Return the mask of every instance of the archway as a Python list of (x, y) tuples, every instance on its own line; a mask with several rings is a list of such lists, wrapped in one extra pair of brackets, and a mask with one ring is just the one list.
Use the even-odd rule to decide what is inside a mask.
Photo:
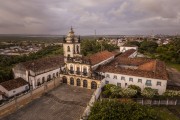
[(62, 82), (66, 84), (67, 84), (67, 77), (65, 76), (62, 77)]
[(83, 80), (83, 87), (87, 88), (88, 85), (87, 80)]
[(97, 83), (94, 81), (92, 81), (91, 84), (91, 89), (97, 89)]
[(47, 80), (48, 81), (52, 80), (51, 79), (51, 75), (48, 75)]
[(42, 85), (45, 81), (45, 77), (43, 77), (42, 80)]
[(81, 86), (81, 82), (79, 78), (76, 80), (76, 85), (79, 86)]
[(74, 85), (74, 78), (71, 77), (70, 80), (70, 85)]

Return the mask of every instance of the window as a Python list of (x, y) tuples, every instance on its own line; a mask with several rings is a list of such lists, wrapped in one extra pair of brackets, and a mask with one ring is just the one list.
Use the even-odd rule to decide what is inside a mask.
[(157, 82), (157, 86), (161, 86), (161, 82)]
[(105, 84), (109, 84), (109, 81), (105, 81)]
[(79, 54), (79, 46), (77, 44), (77, 54)]
[(124, 78), (122, 75), (121, 80), (125, 80), (125, 76)]
[(114, 75), (113, 79), (117, 79), (117, 77), (118, 76)]
[(70, 73), (73, 74), (74, 74), (73, 67), (73, 65), (70, 65)]
[(121, 87), (121, 83), (117, 83), (117, 86)]
[(70, 85), (74, 85), (74, 78), (71, 77), (70, 80)]
[(88, 84), (87, 80), (83, 80), (83, 87), (87, 88)]
[(142, 83), (142, 79), (138, 79), (138, 83)]
[(14, 94), (16, 91), (13, 91)]
[(28, 90), (29, 88), (29, 86), (25, 86), (25, 90)]
[(87, 68), (85, 67), (83, 67), (83, 75), (86, 76), (87, 76)]
[(55, 78), (55, 73), (53, 73), (53, 78)]
[(106, 78), (110, 78), (109, 74), (106, 74)]
[(70, 54), (68, 54), (68, 58), (70, 58)]
[(78, 78), (76, 82), (77, 86), (81, 86), (81, 82), (79, 78)]
[(75, 68), (78, 70), (76, 72), (79, 76), (80, 74), (80, 68), (79, 67)]
[(70, 46), (68, 46), (67, 49), (68, 52), (70, 52)]
[(152, 80), (147, 80), (146, 82), (146, 86), (152, 86), (151, 81)]
[(133, 78), (129, 78), (129, 82), (133, 82)]

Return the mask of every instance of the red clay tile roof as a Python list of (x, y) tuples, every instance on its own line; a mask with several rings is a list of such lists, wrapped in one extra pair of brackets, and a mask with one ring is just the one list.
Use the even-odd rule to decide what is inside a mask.
[(0, 93), (0, 95), (3, 95), (4, 94), (1, 90)]
[(111, 63), (113, 64), (114, 63), (122, 64), (120, 65), (127, 65), (138, 66), (149, 62), (153, 61), (153, 59), (143, 58), (128, 58), (120, 56), (117, 57), (113, 60), (115, 61)]
[(135, 52), (137, 51), (134, 49), (130, 49), (126, 51), (119, 56), (124, 57), (128, 57), (134, 53)]
[(152, 60), (154, 61), (148, 62), (139, 66), (138, 65), (138, 69), (148, 71), (155, 71), (156, 67), (157, 60), (156, 62), (156, 60)]
[(114, 56), (115, 55), (111, 52), (107, 51), (101, 51), (103, 52), (99, 52), (95, 54), (91, 55), (85, 58), (90, 60), (92, 65), (98, 64), (99, 63), (109, 58)]
[(43, 72), (52, 70), (58, 68), (62, 65), (64, 65), (64, 57), (62, 56), (52, 56), (54, 57), (49, 57), (38, 59), (33, 61), (23, 62), (25, 63), (20, 63), (16, 66), (18, 66), (18, 65), (23, 67), (28, 70), (34, 71), (35, 72), (39, 72), (43, 71)]
[(5, 89), (9, 91), (20, 87), (28, 84), (28, 82), (21, 78), (15, 78), (17, 79), (10, 80), (0, 83), (0, 85), (4, 87)]
[[(150, 78), (166, 80), (168, 80), (168, 76), (164, 62), (158, 60), (146, 59), (143, 60), (143, 58), (124, 58), (118, 57), (118, 59), (116, 59), (110, 63), (106, 65), (102, 66), (100, 66), (97, 70), (97, 71), (106, 72), (121, 74), (128, 75), (143, 77)], [(135, 66), (139, 67), (137, 69), (125, 68), (118, 65), (124, 65)]]

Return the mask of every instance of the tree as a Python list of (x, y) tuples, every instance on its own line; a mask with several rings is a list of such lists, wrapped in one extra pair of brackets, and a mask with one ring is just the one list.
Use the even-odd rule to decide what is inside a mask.
[(115, 100), (102, 100), (104, 101), (99, 101), (94, 103), (94, 105), (91, 109), (91, 112), (88, 118), (88, 120), (162, 120), (160, 119), (162, 118), (158, 117), (157, 112), (150, 107), (146, 106), (143, 106), (134, 102), (122, 102)]
[(130, 85), (127, 87), (133, 89), (137, 91), (137, 96), (140, 96), (141, 94), (141, 88), (139, 86), (135, 85)]
[(152, 53), (156, 52), (156, 47), (157, 49), (158, 45), (156, 42), (152, 41), (143, 41), (141, 44), (139, 50), (140, 48), (140, 52), (147, 52)]
[(153, 98), (156, 94), (157, 96), (157, 91), (149, 87), (148, 87), (144, 88), (144, 90), (142, 92), (142, 96), (149, 98)]
[(122, 88), (122, 92), (121, 90), (119, 94), (123, 97), (127, 97), (128, 98), (136, 96), (137, 92), (138, 91), (130, 88), (124, 88), (123, 90)]
[(140, 47), (140, 43), (137, 41), (130, 41), (125, 44), (126, 45), (129, 46), (127, 45), (131, 46), (131, 45)]
[(118, 86), (113, 86), (110, 88), (111, 96), (109, 97), (114, 98), (119, 98), (120, 97), (120, 93), (119, 95), (120, 91), (122, 91), (122, 89)]

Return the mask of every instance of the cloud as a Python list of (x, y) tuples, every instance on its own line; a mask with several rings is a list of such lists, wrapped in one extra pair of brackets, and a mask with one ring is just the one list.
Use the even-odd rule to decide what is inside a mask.
[(167, 0), (97, 0), (58, 0), (17, 0), (15, 3), (14, 0), (7, 0), (1, 2), (0, 7), (0, 33), (13, 34), (66, 34), (72, 24), (76, 29), (76, 33), (83, 35), (90, 34), (94, 34), (94, 30), (96, 29), (98, 34), (146, 34), (153, 30), (157, 33), (174, 34), (172, 33), (180, 32), (180, 6), (179, 8), (180, 0), (174, 0), (173, 1)]

